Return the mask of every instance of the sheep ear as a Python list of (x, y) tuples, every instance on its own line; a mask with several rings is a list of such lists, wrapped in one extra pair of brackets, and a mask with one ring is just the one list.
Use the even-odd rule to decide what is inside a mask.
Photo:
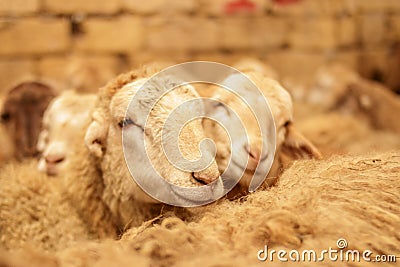
[(289, 123), (286, 127), (287, 131), (285, 140), (282, 146), (281, 152), (288, 158), (295, 159), (322, 159), (322, 156), (318, 149), (294, 127), (292, 123)]
[[(89, 126), (86, 132), (85, 139), (85, 143), (88, 148), (90, 153), (95, 156), (99, 158), (103, 157), (103, 152), (106, 138), (107, 134), (107, 130), (105, 126), (103, 126), (107, 124), (105, 123), (104, 123), (102, 118), (95, 118)], [(94, 117), (96, 117), (95, 115), (94, 113)]]

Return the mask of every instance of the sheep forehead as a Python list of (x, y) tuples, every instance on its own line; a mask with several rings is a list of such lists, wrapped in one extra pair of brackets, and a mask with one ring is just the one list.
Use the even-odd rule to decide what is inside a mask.
[(72, 113), (78, 113), (76, 114), (90, 110), (94, 105), (94, 98), (90, 98), (80, 97), (77, 96), (73, 98), (67, 97), (60, 97), (54, 100), (50, 106), (52, 111), (53, 110), (59, 110), (68, 111)]
[[(186, 124), (188, 114), (190, 118), (194, 118), (202, 112), (202, 107), (199, 106), (198, 103), (188, 104), (190, 105), (189, 109), (182, 105), (183, 108), (174, 111), (175, 108), (177, 108), (185, 102), (194, 99), (196, 99), (193, 95), (180, 92), (179, 88), (174, 90), (167, 93), (159, 100), (151, 111), (148, 122), (149, 126), (152, 130), (155, 138), (160, 137), (162, 128), (161, 128), (167, 121), (167, 119), (172, 119), (173, 123), (168, 126), (178, 127), (174, 130), (178, 130), (185, 125), (189, 125), (193, 133), (201, 131), (203, 130), (195, 126), (201, 127), (201, 124)], [(173, 115), (174, 113), (173, 117), (169, 117)]]
[[(172, 110), (180, 105), (184, 102), (199, 97), (193, 87), (188, 85), (181, 86), (174, 88), (176, 84), (172, 78), (168, 77), (162, 77), (158, 78), (152, 78), (151, 80), (141, 79), (126, 85), (113, 96), (110, 106), (113, 117), (118, 118), (124, 117), (127, 111), (128, 116), (137, 120), (144, 122), (145, 118), (141, 116), (147, 116), (150, 106), (153, 106), (151, 113), (153, 118), (165, 121), (165, 118), (170, 114)], [(169, 88), (173, 88), (173, 89), (164, 94), (162, 93)], [(127, 109), (133, 99), (132, 108)], [(133, 98), (137, 96), (137, 100)]]
[(43, 119), (43, 123), (47, 126), (52, 125), (62, 125), (66, 124), (73, 125), (80, 125), (87, 121), (90, 117), (90, 113), (94, 105), (95, 96), (87, 96), (71, 95), (67, 95), (62, 95), (58, 97), (51, 103), (46, 112)]
[(262, 92), (264, 96), (267, 100), (274, 117), (275, 123), (279, 126), (283, 124), (287, 121), (292, 121), (293, 117), (293, 103), (290, 94), (276, 81), (267, 77), (263, 77), (260, 82), (259, 87)]
[[(263, 96), (267, 100), (275, 120), (278, 125), (282, 124), (289, 120), (292, 120), (293, 112), (293, 104), (289, 93), (276, 81), (254, 72), (248, 72), (250, 73), (245, 73), (250, 80), (256, 85), (261, 92)], [(246, 95), (246, 99), (250, 102), (248, 104), (252, 107), (257, 108), (258, 104), (262, 103), (265, 100), (260, 98), (259, 94), (252, 94), (250, 90), (251, 85), (249, 84), (247, 79), (241, 74), (233, 74), (224, 81), (224, 85), (229, 88), (233, 87), (238, 95)], [(226, 93), (220, 93), (220, 99), (227, 101), (228, 103), (245, 104), (237, 97), (232, 97), (232, 94)], [(220, 92), (225, 89), (219, 89), (216, 91)]]
[(129, 105), (135, 93), (138, 89), (136, 85), (137, 82), (131, 83), (124, 86), (121, 90), (117, 91), (111, 100), (110, 105), (110, 111), (113, 118), (120, 119), (124, 117), (125, 117), (126, 112)]
[[(155, 97), (155, 93), (150, 90), (144, 89), (139, 97), (135, 103), (131, 103), (136, 94), (142, 89), (142, 86), (146, 84), (147, 79), (143, 78), (130, 83), (125, 85), (119, 90), (115, 94), (111, 100), (110, 105), (110, 109), (112, 117), (119, 120), (125, 117), (126, 113), (129, 117), (137, 119), (141, 110), (143, 110), (147, 107), (145, 105), (146, 101), (153, 100)], [(135, 108), (127, 108), (131, 106)]]

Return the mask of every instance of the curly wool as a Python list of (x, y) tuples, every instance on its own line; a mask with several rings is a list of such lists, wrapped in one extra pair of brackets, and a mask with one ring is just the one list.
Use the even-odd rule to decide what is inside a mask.
[[(334, 157), (320, 161), (312, 160), (295, 162), (283, 175), (277, 185), (266, 190), (260, 190), (244, 198), (234, 201), (222, 200), (214, 204), (203, 208), (189, 221), (184, 221), (172, 215), (146, 222), (140, 227), (131, 228), (119, 241), (103, 241), (99, 243), (82, 243), (74, 247), (61, 251), (55, 255), (46, 255), (39, 252), (25, 251), (24, 257), (29, 254), (35, 259), (41, 258), (42, 266), (107, 266), (111, 263), (115, 265), (168, 266), (255, 266), (261, 264), (257, 259), (257, 252), (266, 245), (271, 249), (299, 250), (312, 249), (319, 251), (323, 249), (336, 248), (336, 241), (340, 238), (345, 238), (349, 244), (348, 249), (363, 251), (369, 248), (374, 254), (400, 254), (400, 238), (398, 231), (400, 224), (400, 186), (398, 179), (400, 168), (400, 150), (376, 155), (351, 157)], [(0, 253), (0, 263), (6, 266), (24, 266), (24, 262), (8, 256)], [(307, 262), (307, 266), (348, 266), (346, 262), (333, 262), (326, 259), (324, 262)], [(299, 262), (264, 262), (270, 266), (297, 266)], [(352, 266), (365, 266), (366, 262), (353, 262)], [(384, 266), (390, 266), (390, 263), (380, 263)]]
[(20, 248), (28, 244), (33, 247), (50, 251), (61, 250), (77, 242), (90, 238), (85, 225), (76, 212), (74, 208), (70, 206), (66, 196), (62, 194), (57, 181), (51, 180), (45, 175), (36, 170), (36, 162), (32, 161), (20, 163), (12, 163), (8, 164), (1, 169), (0, 174), (0, 242), (5, 248), (10, 249)]

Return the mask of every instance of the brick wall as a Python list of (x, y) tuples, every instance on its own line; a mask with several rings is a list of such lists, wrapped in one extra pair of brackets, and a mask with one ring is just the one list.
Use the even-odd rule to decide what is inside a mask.
[(87, 0), (0, 0), (0, 92), (6, 90), (22, 80), (36, 78), (46, 81), (61, 89), (76, 87), (88, 90), (96, 88), (118, 73), (146, 62), (157, 59), (181, 61), (192, 60), (212, 60), (228, 63), (243, 55), (257, 56), (274, 66), (282, 75), (289, 75), (301, 79), (314, 72), (319, 65), (334, 60), (344, 62), (364, 75), (383, 81), (394, 89), (400, 88), (400, 45), (400, 0), (300, 0), (296, 1), (262, 0)]

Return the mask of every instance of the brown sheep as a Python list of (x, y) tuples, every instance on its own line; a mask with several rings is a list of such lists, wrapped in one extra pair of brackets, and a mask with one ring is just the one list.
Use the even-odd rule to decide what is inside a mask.
[(36, 156), (38, 152), (36, 148), (36, 145), (40, 131), (42, 118), (44, 112), (51, 99), (56, 95), (52, 88), (40, 82), (25, 82), (16, 86), (9, 91), (5, 98), (3, 106), (1, 110), (1, 120), (14, 144), (14, 155), (17, 160), (21, 160), (26, 157)]

